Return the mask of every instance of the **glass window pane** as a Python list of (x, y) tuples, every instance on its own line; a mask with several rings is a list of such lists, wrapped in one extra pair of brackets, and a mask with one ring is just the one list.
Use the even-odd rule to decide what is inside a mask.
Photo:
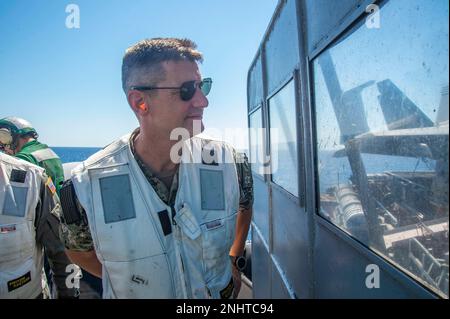
[(320, 213), (328, 219), (399, 267), (408, 274), (442, 295), (448, 296), (448, 267), (449, 259), (448, 236), (448, 82), (448, 1), (395, 0), (387, 2), (380, 10), (380, 28), (369, 28), (363, 23), (331, 48), (320, 55), (314, 62), (314, 79), (320, 200)]
[(279, 185), (294, 195), (298, 197), (298, 183), (297, 140), (296, 124), (295, 95), (294, 81), (292, 79), (288, 84), (269, 100), (270, 127), (271, 162), (272, 168), (272, 181)]

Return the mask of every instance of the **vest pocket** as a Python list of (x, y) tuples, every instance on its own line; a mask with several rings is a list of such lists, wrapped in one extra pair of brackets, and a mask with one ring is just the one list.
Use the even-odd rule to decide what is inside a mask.
[(2, 210), (3, 215), (18, 217), (25, 217), (28, 191), (28, 187), (9, 185), (7, 185), (5, 189), (4, 201), (3, 205)]
[(204, 266), (205, 268), (205, 280), (209, 281), (217, 276), (221, 276), (225, 273), (227, 264), (230, 263), (229, 255), (229, 251), (234, 240), (236, 214), (228, 216), (228, 217), (207, 222), (201, 225), (203, 238), (202, 242)]
[[(32, 258), (29, 258), (17, 266), (16, 265), (7, 269), (2, 270), (0, 273), (0, 298), (4, 298), (9, 296), (15, 298), (19, 298), (21, 297), (26, 298), (33, 295), (37, 295), (40, 291), (38, 291), (40, 287), (40, 279), (36, 278), (36, 270)], [(30, 289), (35, 291), (26, 291)]]
[(2, 262), (6, 262), (16, 260), (23, 260), (28, 258), (33, 255), (33, 250), (35, 245), (31, 229), (30, 230), (28, 224), (25, 220), (19, 223), (5, 224), (0, 224), (0, 255)]
[(99, 184), (102, 201), (102, 205), (104, 216), (104, 220), (105, 224), (108, 224), (136, 218), (136, 213), (131, 188), (130, 178), (128, 174), (109, 176), (99, 178)]

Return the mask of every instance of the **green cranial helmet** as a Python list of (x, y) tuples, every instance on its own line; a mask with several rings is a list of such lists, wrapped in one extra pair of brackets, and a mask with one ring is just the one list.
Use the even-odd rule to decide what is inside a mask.
[(17, 141), (17, 137), (29, 135), (37, 139), (38, 135), (36, 131), (32, 126), (31, 123), (21, 118), (15, 117), (7, 117), (0, 120), (0, 144), (13, 146)]

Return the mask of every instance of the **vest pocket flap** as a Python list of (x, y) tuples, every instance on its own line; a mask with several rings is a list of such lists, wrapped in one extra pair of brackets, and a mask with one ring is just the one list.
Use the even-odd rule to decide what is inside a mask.
[(197, 238), (201, 235), (201, 229), (195, 217), (190, 208), (187, 204), (184, 204), (182, 208), (179, 210), (175, 216), (175, 220), (182, 230), (184, 234), (194, 241)]

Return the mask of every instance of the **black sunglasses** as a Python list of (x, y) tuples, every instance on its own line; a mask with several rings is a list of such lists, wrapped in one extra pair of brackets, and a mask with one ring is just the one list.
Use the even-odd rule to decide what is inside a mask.
[(129, 89), (141, 91), (149, 90), (164, 89), (180, 89), (180, 98), (184, 101), (188, 101), (192, 99), (195, 94), (197, 88), (199, 88), (206, 97), (209, 93), (212, 85), (212, 78), (204, 78), (201, 82), (193, 81), (189, 81), (185, 82), (179, 87), (160, 87), (138, 86), (133, 86)]

